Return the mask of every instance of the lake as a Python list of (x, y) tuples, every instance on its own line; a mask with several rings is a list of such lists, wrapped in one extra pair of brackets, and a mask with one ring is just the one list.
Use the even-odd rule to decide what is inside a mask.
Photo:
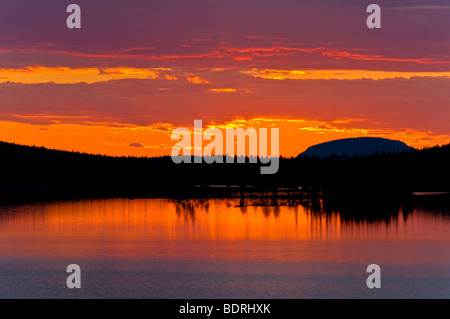
[[(370, 203), (351, 209), (327, 208), (323, 201), (295, 203), (267, 201), (256, 199), (214, 199), (177, 201), (168, 199), (122, 199), (118, 198), (25, 204), (0, 207), (0, 298), (450, 298), (450, 216), (446, 210), (417, 206), (376, 208), (375, 214)], [(66, 284), (68, 264), (78, 264), (81, 269), (81, 289), (68, 289)], [(369, 289), (366, 284), (368, 264), (378, 264), (381, 268), (381, 289)]]

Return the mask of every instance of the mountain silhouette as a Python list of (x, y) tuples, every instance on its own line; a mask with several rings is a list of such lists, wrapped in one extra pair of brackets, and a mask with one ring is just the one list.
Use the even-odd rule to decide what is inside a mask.
[[(377, 196), (402, 198), (416, 192), (450, 192), (450, 144), (406, 152), (398, 152), (399, 148), (393, 153), (378, 153), (368, 156), (356, 156), (346, 157), (330, 156), (325, 158), (306, 156), (291, 158), (280, 157), (280, 167), (278, 173), (271, 175), (260, 175), (260, 163), (251, 164), (246, 158), (246, 163), (232, 164), (183, 163), (175, 164), (169, 156), (149, 158), (127, 157), (115, 157), (54, 150), (36, 147), (0, 142), (0, 205), (14, 202), (109, 197), (171, 197), (178, 198), (201, 197), (221, 197), (239, 193), (239, 196), (254, 196), (246, 193), (260, 193), (269, 191), (274, 196), (278, 196), (277, 189), (281, 192), (309, 197), (325, 196), (334, 198)], [(212, 185), (221, 185), (227, 187), (208, 187)]]
[(385, 139), (386, 138), (364, 137), (358, 138), (351, 138), (335, 140), (315, 145), (310, 147), (298, 156), (316, 157), (323, 158), (335, 155), (340, 157), (345, 156), (361, 156), (372, 155), (378, 153), (380, 154), (385, 153), (396, 153), (415, 150), (411, 147), (400, 141)]

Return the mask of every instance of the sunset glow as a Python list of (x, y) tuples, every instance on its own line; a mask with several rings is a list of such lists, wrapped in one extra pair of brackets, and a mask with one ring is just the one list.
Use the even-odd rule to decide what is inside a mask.
[[(6, 33), (0, 40), (0, 140), (28, 145), (116, 156), (152, 156), (169, 155), (174, 142), (170, 140), (170, 132), (177, 127), (192, 129), (193, 120), (203, 120), (204, 127), (280, 128), (280, 155), (295, 156), (313, 144), (348, 137), (373, 136), (399, 140), (417, 148), (450, 143), (449, 109), (450, 66), (448, 40), (449, 19), (439, 6), (430, 5), (417, 16), (420, 6), (411, 3), (407, 10), (402, 10), (394, 4), (384, 5), (383, 29), (369, 31), (363, 22), (366, 9), (349, 4), (340, 4), (338, 16), (322, 15), (322, 6), (308, 3), (308, 11), (304, 10), (305, 2), (287, 3), (275, 7), (267, 4), (256, 7), (248, 3), (216, 3), (206, 12), (202, 6), (180, 4), (176, 14), (171, 15), (170, 4), (155, 3), (132, 6), (118, 3), (114, 10), (97, 2), (80, 1), (79, 5), (92, 14), (83, 17), (83, 29), (69, 30), (51, 17), (30, 28), (20, 24), (23, 19), (34, 16), (38, 5), (18, 1), (7, 4), (0, 17)], [(63, 5), (57, 6), (46, 3), (38, 6), (52, 17), (65, 12)], [(123, 13), (118, 24), (113, 24), (106, 17), (116, 17), (118, 11)], [(231, 23), (225, 12), (241, 12)], [(354, 15), (361, 8), (361, 15)], [(270, 21), (284, 21), (278, 24)]]
[[(324, 0), (93, 0), (61, 1), (0, 0), (0, 299), (147, 299), (146, 316), (232, 318), (263, 315), (285, 318), (319, 309), (316, 302), (310, 310), (303, 301), (314, 299), (450, 299), (450, 285), (450, 0), (408, 0), (348, 1)], [(117, 314), (117, 307), (101, 307), (101, 311)], [(11, 313), (19, 313), (14, 302)]]

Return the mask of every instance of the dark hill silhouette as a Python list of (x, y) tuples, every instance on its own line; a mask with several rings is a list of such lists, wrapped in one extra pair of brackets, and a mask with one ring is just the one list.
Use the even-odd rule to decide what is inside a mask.
[(351, 138), (336, 140), (315, 145), (310, 147), (298, 156), (307, 156), (325, 158), (333, 155), (342, 156), (348, 155), (349, 156), (360, 156), (371, 155), (377, 153), (391, 153), (415, 150), (401, 141), (391, 140), (383, 138), (367, 137), (361, 137), (359, 138)]
[[(175, 197), (180, 198), (214, 196), (225, 196), (229, 193), (269, 191), (278, 196), (278, 189), (283, 188), (285, 192), (294, 193), (301, 189), (302, 196), (330, 196), (343, 199), (346, 195), (361, 198), (368, 194), (380, 198), (388, 195), (395, 199), (414, 192), (429, 191), (450, 191), (450, 144), (426, 149), (399, 153), (380, 153), (369, 156), (342, 158), (335, 156), (324, 158), (312, 157), (280, 158), (279, 173), (272, 175), (260, 175), (261, 163), (225, 164), (175, 164), (169, 156), (153, 158), (117, 157), (84, 154), (73, 152), (59, 151), (0, 142), (0, 204), (13, 201), (56, 199), (71, 199), (83, 197)], [(239, 186), (241, 187), (208, 187), (208, 185)]]

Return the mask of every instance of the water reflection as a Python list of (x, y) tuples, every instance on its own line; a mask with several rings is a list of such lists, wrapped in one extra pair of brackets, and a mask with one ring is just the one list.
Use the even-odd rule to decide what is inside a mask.
[(296, 298), (300, 296), (314, 298), (319, 291), (324, 296), (370, 297), (365, 285), (365, 267), (370, 263), (380, 263), (388, 277), (396, 280), (394, 296), (411, 297), (410, 291), (423, 292), (423, 296), (449, 297), (448, 288), (439, 291), (436, 287), (448, 287), (450, 217), (422, 207), (385, 206), (372, 203), (336, 207), (331, 201), (263, 198), (244, 198), (188, 200), (146, 199), (104, 199), (58, 202), (0, 207), (0, 283), (0, 297), (24, 297), (31, 291), (37, 297), (67, 296), (64, 273), (67, 264), (76, 263), (82, 265), (89, 289), (82, 289), (83, 296), (139, 297), (210, 298), (221, 297)]
[[(254, 230), (253, 234), (254, 238), (271, 237), (267, 234), (280, 234), (282, 224), (284, 228), (282, 232), (284, 238), (354, 238), (356, 233), (362, 240), (373, 237), (386, 238), (392, 236), (405, 236), (410, 239), (414, 237), (412, 229), (419, 234), (430, 232), (425, 237), (433, 237), (434, 230), (430, 230), (426, 225), (436, 224), (439, 230), (449, 226), (450, 216), (444, 212), (444, 208), (437, 206), (432, 209), (430, 207), (416, 206), (410, 203), (400, 204), (394, 201), (372, 200), (360, 200), (338, 201), (327, 199), (301, 199), (269, 197), (242, 197), (231, 199), (173, 200), (169, 202), (175, 205), (178, 216), (182, 216), (185, 221), (196, 222), (196, 216), (209, 213), (211, 206), (214, 214), (220, 213), (227, 220), (221, 227), (226, 227), (226, 233), (231, 234), (236, 233), (245, 226)], [(198, 220), (200, 228), (209, 227), (204, 225), (204, 217)], [(424, 225), (421, 229), (417, 228), (420, 224)], [(240, 216), (236, 213), (239, 208)]]
[[(264, 217), (268, 218), (272, 215), (278, 219), (282, 210), (292, 210), (298, 216), (299, 209), (313, 218), (319, 218), (323, 217), (330, 219), (338, 217), (343, 223), (371, 223), (382, 222), (389, 223), (401, 217), (406, 222), (408, 218), (413, 212), (416, 206), (409, 202), (405, 202), (401, 204), (397, 201), (381, 200), (369, 199), (371, 200), (358, 200), (354, 199), (342, 200), (323, 199), (315, 198), (309, 199), (281, 198), (269, 196), (242, 196), (235, 199), (230, 198), (224, 199), (193, 199), (173, 200), (169, 201), (175, 205), (177, 214), (193, 220), (195, 220), (196, 211), (208, 213), (210, 206), (212, 202), (223, 202), (227, 208), (238, 207), (241, 213), (245, 215), (251, 207), (258, 208)], [(421, 208), (436, 214), (448, 215), (448, 211), (442, 206), (436, 206), (433, 208), (429, 205), (425, 207), (421, 206), (416, 207)]]
[(119, 239), (127, 239), (141, 236), (166, 240), (263, 240), (280, 239), (287, 240), (310, 239), (337, 239), (354, 238), (355, 234), (361, 239), (405, 236), (411, 238), (417, 235), (429, 238), (439, 236), (449, 238), (443, 230), (448, 228), (450, 219), (448, 215), (418, 207), (376, 201), (363, 203), (359, 202), (337, 203), (324, 200), (300, 200), (268, 198), (230, 198), (226, 199), (177, 200), (155, 199), (103, 199), (20, 205), (0, 208), (0, 238), (52, 236), (74, 236), (78, 237), (109, 236)]
[(389, 223), (397, 220), (400, 216), (406, 221), (414, 209), (414, 205), (406, 204), (401, 205), (397, 202), (374, 200), (363, 201), (357, 200), (341, 201), (316, 199), (314, 200), (303, 201), (301, 204), (307, 212), (313, 215), (325, 216), (330, 217), (338, 214), (343, 223), (373, 223), (382, 222)]

